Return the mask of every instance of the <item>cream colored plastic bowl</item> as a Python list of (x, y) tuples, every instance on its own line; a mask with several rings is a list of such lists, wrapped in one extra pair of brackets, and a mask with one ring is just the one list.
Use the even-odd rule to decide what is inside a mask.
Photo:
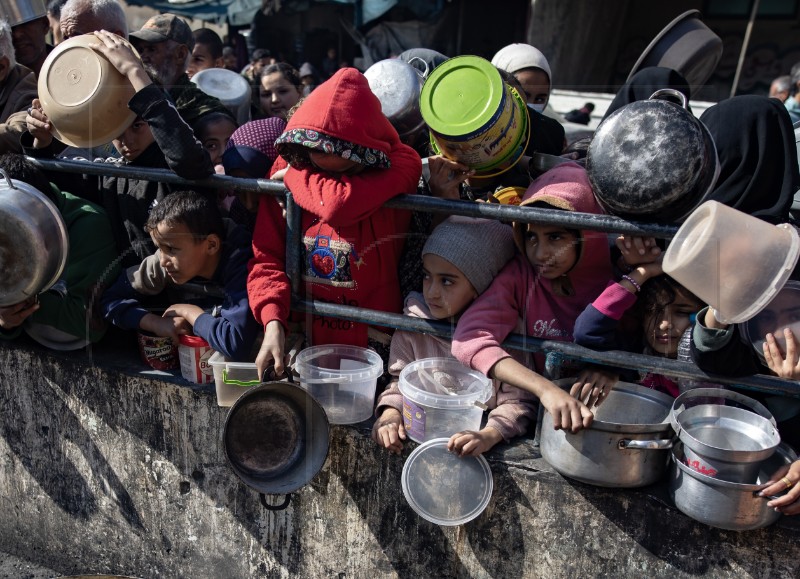
[(91, 147), (107, 143), (122, 134), (137, 116), (128, 107), (128, 103), (135, 93), (133, 86), (102, 54), (92, 49), (88, 45), (101, 42), (93, 33), (71, 38), (57, 45), (44, 62), (38, 80), (38, 90), (42, 108), (52, 124), (54, 137), (67, 144), (78, 147)]

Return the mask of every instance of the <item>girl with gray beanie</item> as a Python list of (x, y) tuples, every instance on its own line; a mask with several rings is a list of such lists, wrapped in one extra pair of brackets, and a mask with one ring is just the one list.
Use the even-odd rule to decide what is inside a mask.
[[(453, 325), (470, 303), (488, 288), (497, 274), (516, 255), (512, 227), (494, 220), (452, 216), (436, 227), (429, 237), (422, 251), (424, 276), (423, 293), (411, 292), (405, 300), (404, 314), (418, 318), (448, 321)], [(379, 396), (375, 413), (377, 418), (371, 435), (377, 444), (396, 454), (400, 454), (407, 436), (403, 416), (403, 398), (398, 386), (398, 378), (403, 368), (409, 363), (422, 358), (452, 358), (450, 339), (415, 332), (396, 331), (392, 337), (389, 360), (389, 372), (393, 377), (392, 384)], [(506, 441), (525, 433), (536, 412), (536, 398), (526, 391), (494, 381), (494, 394), (487, 404), (490, 410), (486, 426), (478, 432), (470, 431), (454, 433), (447, 447), (462, 456), (476, 456), (485, 452), (501, 441)]]

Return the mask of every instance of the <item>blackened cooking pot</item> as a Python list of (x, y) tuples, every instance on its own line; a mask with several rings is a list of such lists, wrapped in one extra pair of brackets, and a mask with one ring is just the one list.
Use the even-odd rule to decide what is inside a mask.
[[(686, 109), (686, 97), (674, 89), (661, 89), (653, 94), (649, 100), (633, 102), (615, 111), (598, 126), (587, 153), (586, 169), (597, 199), (607, 212), (627, 219), (666, 222), (681, 222), (710, 194), (718, 178), (720, 167), (714, 142), (707, 128)], [(681, 105), (668, 101), (663, 98), (678, 99)]]
[[(222, 439), (226, 457), (231, 468), (246, 485), (260, 493), (262, 504), (271, 511), (287, 508), (292, 493), (309, 482), (321, 469), (327, 457), (329, 446), (329, 423), (323, 407), (300, 387), (286, 382), (266, 382), (247, 391), (241, 395), (229, 410), (225, 423)], [(286, 495), (284, 502), (275, 506), (268, 504), (265, 498), (267, 494)]]

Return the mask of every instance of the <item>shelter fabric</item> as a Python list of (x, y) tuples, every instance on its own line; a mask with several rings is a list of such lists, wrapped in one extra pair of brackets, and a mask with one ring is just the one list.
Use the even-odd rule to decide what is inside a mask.
[(716, 145), (721, 167), (720, 175), (713, 191), (708, 199), (715, 200), (771, 223), (781, 223), (789, 220), (789, 211), (795, 193), (800, 185), (800, 180), (794, 132), (788, 113), (780, 101), (768, 97), (752, 95), (742, 95), (725, 100), (709, 108), (699, 118), (707, 127)]

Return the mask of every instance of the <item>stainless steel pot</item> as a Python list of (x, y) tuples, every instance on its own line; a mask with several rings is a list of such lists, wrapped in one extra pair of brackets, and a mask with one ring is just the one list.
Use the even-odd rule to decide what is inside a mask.
[(67, 227), (55, 204), (42, 193), (28, 184), (10, 178), (0, 169), (0, 269), (3, 273), (0, 283), (0, 307), (18, 304), (50, 288), (59, 278), (66, 264), (69, 248)]
[(371, 90), (377, 97), (381, 103), (382, 112), (394, 127), (404, 142), (412, 141), (426, 126), (421, 114), (419, 103), (421, 89), (426, 73), (422, 73), (412, 65), (398, 59), (392, 58), (376, 62), (365, 71), (364, 75), (367, 79)]
[(730, 530), (741, 531), (755, 529), (771, 525), (782, 515), (766, 505), (772, 497), (761, 497), (757, 494), (768, 485), (765, 484), (782, 466), (787, 466), (796, 460), (796, 455), (788, 446), (781, 444), (772, 456), (762, 464), (756, 484), (745, 484), (729, 482), (704, 475), (686, 465), (683, 444), (678, 441), (672, 451), (672, 464), (669, 477), (669, 493), (676, 507), (687, 516), (710, 526)]
[(775, 420), (767, 409), (757, 401), (733, 391), (713, 388), (703, 388), (686, 391), (674, 400), (669, 420), (683, 446), (687, 465), (704, 475), (732, 482), (749, 484), (755, 481), (759, 472), (761, 463), (772, 455), (780, 442), (780, 438)]
[[(543, 457), (561, 474), (588, 484), (607, 487), (640, 487), (654, 483), (663, 476), (667, 468), (673, 433), (669, 420), (672, 398), (660, 392), (635, 384), (620, 382), (615, 386), (601, 406), (594, 409), (595, 417), (591, 426), (575, 434), (560, 430), (554, 430), (552, 416), (545, 411), (540, 436), (540, 450)], [(569, 379), (556, 382), (563, 387), (569, 387), (575, 381)]]
[[(292, 493), (309, 482), (321, 469), (327, 457), (329, 446), (329, 423), (323, 407), (300, 387), (286, 382), (267, 382), (248, 390), (238, 398), (228, 412), (222, 436), (222, 441), (226, 457), (233, 471), (246, 485), (260, 493), (262, 504), (271, 511), (287, 508)], [(283, 503), (276, 505), (266, 503), (266, 494), (285, 495)]]
[[(718, 177), (720, 168), (715, 145), (707, 128), (686, 109), (686, 97), (678, 91), (671, 89), (661, 89), (653, 94), (649, 100), (633, 102), (612, 113), (598, 127), (587, 151), (586, 166), (588, 175), (598, 201), (609, 213), (629, 219), (644, 219), (665, 222), (682, 221), (711, 193)], [(667, 97), (678, 100), (680, 106), (662, 99)]]

